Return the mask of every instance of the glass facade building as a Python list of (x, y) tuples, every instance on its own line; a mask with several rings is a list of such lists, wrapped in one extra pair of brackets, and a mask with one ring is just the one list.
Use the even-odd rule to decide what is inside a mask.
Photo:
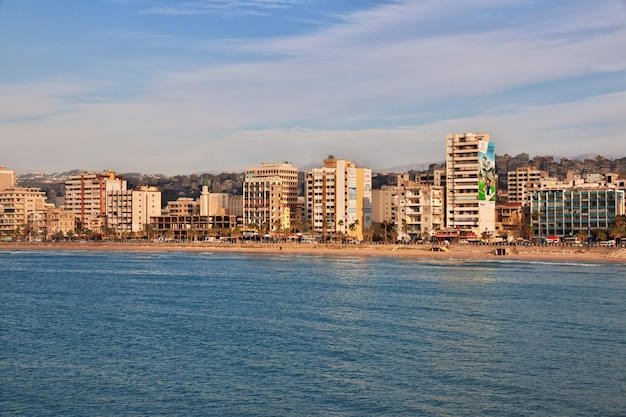
[(558, 189), (540, 190), (532, 192), (531, 201), (531, 213), (532, 223), (536, 236), (564, 236), (571, 235), (581, 232), (588, 232), (595, 229), (608, 229), (616, 216), (624, 214), (624, 190), (604, 188), (594, 189)]

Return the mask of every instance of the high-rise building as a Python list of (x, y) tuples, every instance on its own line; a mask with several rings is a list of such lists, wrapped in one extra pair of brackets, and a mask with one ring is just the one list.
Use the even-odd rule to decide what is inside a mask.
[(495, 234), (495, 210), (497, 182), (495, 166), (495, 156), (494, 143), (490, 141), (489, 135), (482, 133), (466, 133), (464, 134), (449, 134), (446, 138), (446, 227), (472, 233), (479, 236), (486, 232), (490, 234)]
[(305, 184), (306, 218), (313, 230), (323, 233), (343, 233), (354, 237), (359, 240), (363, 240), (363, 230), (371, 225), (371, 203), (372, 199), (371, 180), (371, 169), (363, 168), (358, 168), (350, 161), (337, 159), (330, 155), (324, 162), (324, 166), (307, 172)]
[(91, 172), (87, 172), (71, 176), (66, 180), (64, 185), (65, 193), (65, 209), (69, 212), (73, 213), (80, 222), (83, 229), (89, 229), (93, 231), (99, 231), (106, 223), (107, 194), (111, 191), (125, 191), (127, 188), (127, 182), (113, 172), (108, 171), (101, 174)]

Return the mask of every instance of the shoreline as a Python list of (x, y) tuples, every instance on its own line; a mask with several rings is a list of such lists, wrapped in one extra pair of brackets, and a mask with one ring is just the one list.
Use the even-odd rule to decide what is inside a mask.
[[(201, 242), (194, 243), (106, 242), (99, 243), (91, 242), (1, 242), (0, 251), (32, 251), (36, 250), (65, 251), (122, 251), (145, 252), (208, 252), (272, 254), (301, 254), (326, 256), (373, 257), (390, 257), (424, 259), (487, 259), (537, 261), (563, 261), (605, 263), (626, 263), (626, 248), (581, 247), (561, 246), (506, 246), (484, 245), (451, 245), (446, 247), (448, 251), (432, 251), (430, 245), (372, 244), (312, 244), (290, 243), (225, 243), (221, 244)], [(505, 255), (496, 255), (496, 249), (507, 251)]]

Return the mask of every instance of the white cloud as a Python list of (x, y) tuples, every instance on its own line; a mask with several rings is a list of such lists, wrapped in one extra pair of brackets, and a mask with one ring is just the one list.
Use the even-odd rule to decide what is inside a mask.
[[(451, 132), (484, 131), (491, 133), (498, 153), (580, 154), (593, 150), (615, 152), (623, 148), (625, 92), (618, 92), (585, 99), (550, 97), (547, 101), (537, 94), (526, 108), (509, 104), (505, 110), (489, 98), (514, 88), (612, 71), (626, 71), (624, 8), (616, 2), (584, 3), (559, 17), (484, 29), (442, 30), (421, 33), (419, 26), (430, 22), (443, 29), (452, 7), (455, 15), (480, 14), (504, 3), (494, 0), (476, 2), (433, 1), (396, 3), (342, 16), (341, 24), (311, 34), (269, 40), (228, 42), (240, 59), (239, 63), (212, 63), (176, 72), (154, 72), (127, 99), (94, 100), (96, 93), (115, 92), (115, 86), (75, 81), (71, 83), (45, 82), (7, 86), (0, 99), (0, 137), (12, 139), (2, 144), (3, 165), (20, 160), (18, 170), (63, 170), (77, 167), (168, 173), (241, 170), (264, 160), (289, 160), (301, 166), (333, 154), (375, 168), (444, 159), (444, 136)], [(489, 102), (482, 108), (466, 108), (453, 120), (444, 115), (434, 123), (386, 128), (369, 122), (400, 113), (411, 115), (411, 109), (474, 97)], [(266, 7), (288, 3), (240, 2), (251, 7)], [(177, 38), (163, 35), (161, 41), (175, 46)], [(207, 8), (215, 2), (201, 2), (194, 6)], [(25, 122), (29, 118), (40, 118), (35, 122)], [(520, 0), (507, 5), (525, 4)], [(151, 40), (160, 34), (149, 33)]]

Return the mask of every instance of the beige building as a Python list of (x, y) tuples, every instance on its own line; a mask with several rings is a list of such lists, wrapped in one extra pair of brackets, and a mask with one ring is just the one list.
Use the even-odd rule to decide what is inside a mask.
[(281, 232), (290, 229), (290, 211), (286, 199), (287, 194), (283, 190), (283, 181), (277, 177), (259, 177), (251, 176), (246, 178), (243, 185), (243, 222), (246, 227), (258, 228), (263, 231)]
[(213, 193), (209, 192), (208, 181), (204, 179), (198, 203), (198, 208), (197, 213), (202, 216), (225, 216), (232, 215), (240, 217), (243, 216), (243, 201), (242, 196), (235, 196), (224, 193)]
[(46, 207), (46, 194), (38, 188), (28, 188), (24, 187), (10, 186), (0, 192), (0, 235), (25, 235), (28, 231), (28, 226), (29, 218), (33, 216), (37, 212), (43, 211)]
[(127, 188), (126, 181), (119, 177), (113, 172), (108, 171), (101, 174), (90, 172), (86, 172), (78, 175), (70, 176), (65, 182), (65, 207), (66, 211), (73, 213), (80, 222), (83, 229), (88, 229), (94, 231), (100, 231), (102, 227), (106, 226), (106, 219), (107, 197), (108, 193), (114, 191), (125, 191)]
[(530, 196), (527, 190), (529, 185), (547, 177), (548, 173), (544, 171), (541, 171), (533, 167), (521, 167), (507, 174), (508, 203), (519, 203), (525, 206), (530, 205)]
[(372, 213), (371, 218), (373, 223), (383, 223), (384, 221), (396, 223), (398, 206), (397, 201), (398, 191), (397, 186), (390, 186), (386, 185), (378, 189), (372, 189)]
[(363, 230), (372, 225), (372, 207), (371, 170), (366, 168), (358, 168), (350, 161), (337, 159), (330, 155), (324, 162), (324, 167), (307, 171), (305, 183), (306, 219), (314, 231), (324, 234), (329, 233), (342, 233), (363, 241)]
[(36, 235), (50, 239), (58, 235), (69, 236), (75, 232), (76, 220), (75, 216), (61, 208), (51, 207), (47, 207), (42, 211), (37, 211), (30, 216), (28, 222), (28, 230), (31, 235)]
[(443, 227), (445, 214), (444, 205), (444, 187), (410, 181), (407, 174), (398, 176), (397, 186), (385, 186), (378, 190), (372, 190), (372, 218), (374, 222), (381, 223), (387, 221), (393, 225), (399, 240), (407, 241), (430, 237), (438, 230)]
[(445, 222), (444, 187), (428, 184), (417, 183), (408, 180), (408, 176), (399, 179), (398, 186), (398, 214), (396, 222), (396, 228), (400, 240), (417, 240), (433, 236), (436, 231), (443, 227)]
[(496, 186), (497, 182), (495, 166), (495, 154), (494, 145), (488, 134), (480, 133), (467, 133), (463, 134), (449, 134), (446, 138), (446, 211), (445, 222), (447, 228), (472, 233), (479, 237), (484, 233), (495, 234), (495, 220)]
[(277, 178), (281, 181), (282, 187), (282, 203), (289, 213), (289, 223), (296, 223), (301, 219), (300, 206), (298, 202), (298, 169), (288, 162), (277, 163), (269, 162), (264, 162), (259, 166), (246, 169), (246, 179), (255, 178)]
[(9, 187), (13, 187), (17, 185), (16, 179), (16, 175), (15, 171), (7, 169), (5, 166), (0, 166), (0, 191), (4, 190)]

